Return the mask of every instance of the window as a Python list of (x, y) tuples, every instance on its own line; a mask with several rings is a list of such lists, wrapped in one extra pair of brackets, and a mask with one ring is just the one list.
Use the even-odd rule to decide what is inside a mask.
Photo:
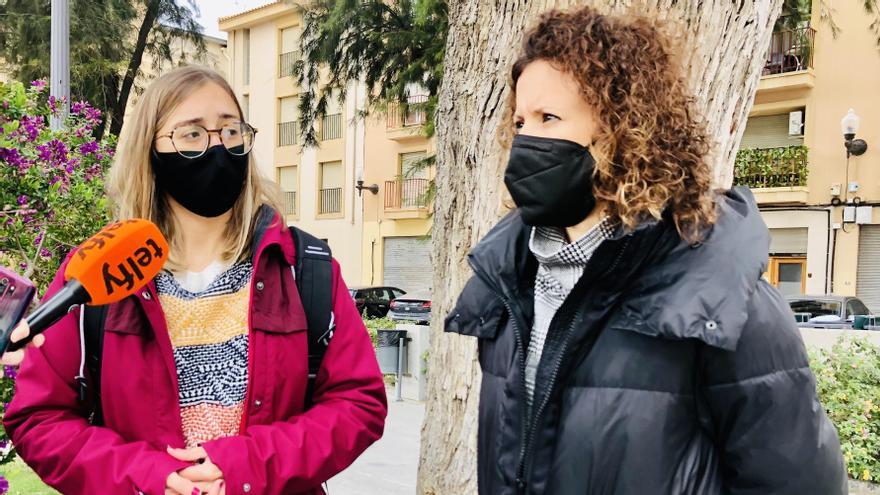
[(803, 294), (805, 290), (806, 276), (806, 258), (802, 257), (793, 257), (789, 258), (777, 257), (772, 257), (770, 261), (768, 281), (774, 286), (785, 296), (790, 296)]
[(365, 291), (365, 296), (366, 302), (374, 304), (388, 304), (389, 302), (385, 293), (384, 289), (376, 288)]
[(390, 289), (392, 293), (392, 299), (396, 299), (406, 294), (405, 293), (405, 292), (401, 290), (397, 289)]
[[(804, 142), (804, 134), (790, 135), (791, 116), (789, 112), (766, 116), (757, 116), (748, 118), (739, 149), (761, 149), (780, 148), (792, 146), (802, 146)], [(806, 111), (803, 107), (795, 110)]]
[(242, 61), (243, 65), (242, 69), (243, 73), (243, 84), (247, 85), (250, 84), (250, 29), (244, 29), (242, 35), (243, 33), (243, 46), (242, 48), (243, 52)]
[(329, 162), (320, 164), (320, 176), (319, 193), (320, 199), (319, 210), (319, 214), (337, 214), (342, 212), (342, 202), (343, 170), (341, 161)]
[(400, 164), (401, 175), (403, 179), (428, 179), (428, 172), (426, 167), (419, 166), (420, 164), (426, 157), (426, 151), (420, 151), (418, 152), (400, 154)]
[(411, 83), (406, 87), (408, 109), (403, 116), (404, 126), (415, 126), (424, 124), (427, 119), (425, 105), (428, 101), (428, 89), (418, 84)]
[(803, 299), (804, 300), (794, 300), (790, 302), (790, 307), (794, 313), (806, 313), (810, 314), (810, 318), (821, 316), (835, 316), (839, 317), (840, 313), (840, 302), (836, 301)]
[(342, 137), (342, 111), (343, 107), (340, 95), (338, 91), (334, 90), (328, 97), (325, 111), (325, 115), (322, 121), (321, 132), (321, 140), (327, 140), (338, 139)]
[(285, 28), (281, 30), (281, 44), (279, 66), (279, 77), (287, 77), (293, 75), (294, 64), (300, 57), (300, 44), (301, 30), (299, 26)]
[(381, 289), (377, 289), (378, 302), (381, 304), (390, 304), (390, 302), (393, 298), (391, 295), (391, 291), (385, 288)]
[(298, 188), (297, 167), (293, 166), (287, 166), (285, 167), (279, 167), (279, 184), (282, 191), (282, 200), (285, 214), (291, 214), (295, 215), (297, 212), (297, 194)]
[(412, 209), (427, 208), (428, 194), (430, 184), (428, 168), (423, 167), (421, 162), (426, 158), (426, 151), (419, 152), (405, 153), (399, 155), (399, 177), (395, 180), (386, 183), (385, 208), (393, 210), (400, 209)]
[(278, 146), (288, 146), (297, 144), (298, 140), (298, 125), (299, 117), (297, 96), (280, 98), (279, 100)]
[(870, 312), (866, 306), (860, 301), (856, 299), (851, 299), (847, 301), (846, 310), (846, 316), (848, 320), (852, 316), (859, 315), (861, 316), (870, 314)]

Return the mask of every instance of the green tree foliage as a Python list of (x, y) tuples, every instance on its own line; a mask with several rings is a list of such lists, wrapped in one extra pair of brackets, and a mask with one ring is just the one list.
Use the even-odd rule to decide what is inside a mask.
[[(101, 120), (95, 128), (95, 134), (100, 137), (108, 127), (111, 134), (117, 135), (122, 126), (129, 96), (138, 89), (136, 83), (142, 75), (142, 65), (145, 53), (151, 55), (155, 63), (176, 62), (173, 58), (173, 44), (179, 40), (188, 41), (200, 55), (205, 50), (200, 27), (193, 14), (198, 12), (194, 0), (70, 0), (70, 41), (71, 101), (85, 100), (104, 110)], [(50, 50), (51, 0), (0, 0), (0, 55), (16, 80), (26, 83), (49, 75)]]
[[(448, 28), (446, 0), (317, 0), (302, 8), (304, 26), (301, 40), (303, 57), (294, 67), (294, 76), (305, 90), (301, 95), (299, 104), (303, 142), (309, 147), (317, 144), (314, 123), (324, 116), (328, 98), (335, 90), (343, 94), (348, 81), (362, 80), (367, 88), (367, 100), (364, 114), (374, 110), (426, 111), (427, 115), (426, 134), (433, 135), (434, 116), (443, 69), (443, 60)], [(413, 87), (421, 88), (428, 94), (427, 102), (413, 103), (407, 99)]]

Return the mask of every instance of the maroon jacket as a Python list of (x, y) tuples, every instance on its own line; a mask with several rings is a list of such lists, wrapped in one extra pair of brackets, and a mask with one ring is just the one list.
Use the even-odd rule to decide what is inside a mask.
[[(302, 411), (307, 378), (307, 347), (306, 318), (290, 268), (296, 256), (290, 233), (276, 218), (268, 228), (258, 230), (249, 318), (249, 381), (240, 435), (204, 443), (211, 460), (223, 471), (227, 495), (262, 494), (323, 493), (319, 485), (350, 465), (368, 446), (382, 436), (387, 409), (385, 389), (368, 333), (334, 261), (333, 268), (335, 331), (316, 381), (312, 408)], [(164, 494), (167, 475), (191, 465), (168, 456), (166, 446), (184, 448), (175, 362), (163, 312), (153, 282), (135, 295), (109, 307), (105, 328), (101, 389), (105, 427), (91, 426), (85, 418), (74, 381), (80, 367), (79, 310), (68, 314), (47, 331), (43, 347), (28, 350), (16, 383), (16, 393), (2, 421), (20, 455), (47, 483), (65, 494)], [(66, 260), (46, 294), (50, 296), (62, 287)]]

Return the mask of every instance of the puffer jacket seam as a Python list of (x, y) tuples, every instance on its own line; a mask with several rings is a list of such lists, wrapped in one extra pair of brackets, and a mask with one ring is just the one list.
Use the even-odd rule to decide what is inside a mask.
[(692, 397), (695, 395), (691, 393), (676, 392), (661, 390), (652, 390), (633, 387), (607, 386), (583, 385), (566, 385), (565, 388), (570, 389), (578, 389), (615, 390), (639, 392), (656, 393), (685, 397)]
[(733, 386), (743, 385), (758, 381), (775, 375), (788, 374), (792, 374), (796, 372), (810, 371), (809, 365), (805, 365), (797, 368), (790, 368), (754, 376), (730, 382), (720, 383), (705, 386), (705, 389), (710, 390), (718, 389)]

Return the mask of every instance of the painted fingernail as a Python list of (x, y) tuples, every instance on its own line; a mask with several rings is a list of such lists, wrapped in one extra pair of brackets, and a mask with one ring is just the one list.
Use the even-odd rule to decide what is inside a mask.
[(202, 491), (198, 488), (197, 487), (192, 489), (191, 495), (202, 495)]

